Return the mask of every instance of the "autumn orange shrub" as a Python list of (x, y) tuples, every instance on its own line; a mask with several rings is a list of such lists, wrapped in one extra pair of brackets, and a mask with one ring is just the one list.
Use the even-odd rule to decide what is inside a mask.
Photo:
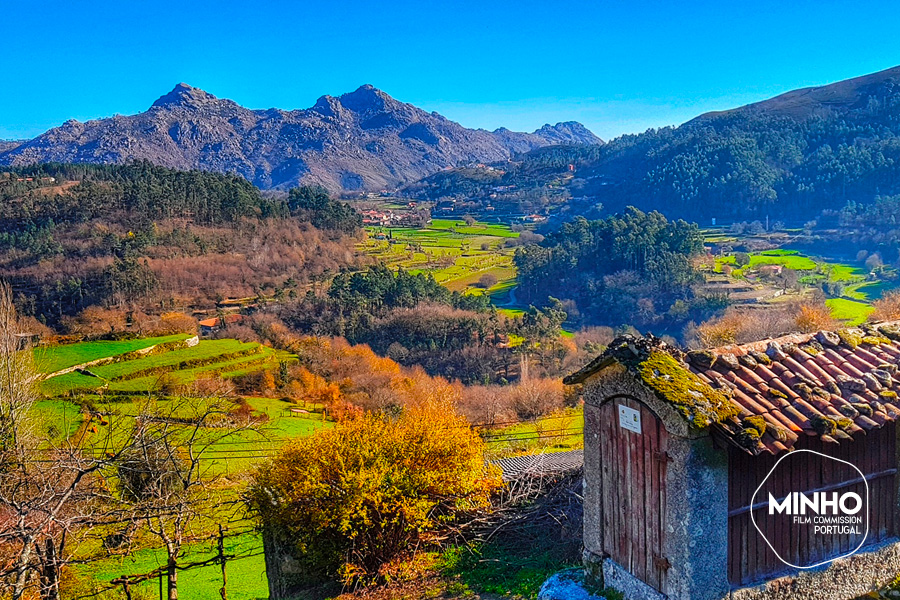
[(340, 421), (335, 427), (295, 441), (256, 473), (248, 496), (267, 536), (275, 536), (280, 547), (288, 547), (309, 580), (340, 577), (345, 583), (382, 580), (421, 543), (427, 543), (433, 534), (468, 510), (487, 505), (490, 494), (500, 483), (496, 469), (485, 462), (483, 441), (456, 412), (445, 389), (420, 396), (394, 419), (370, 413)]
[(900, 319), (900, 291), (893, 291), (885, 293), (880, 299), (873, 301), (874, 310), (870, 317), (871, 320), (878, 321), (887, 321)]
[(836, 320), (831, 317), (830, 309), (824, 304), (815, 305), (809, 304), (803, 304), (799, 308), (795, 321), (798, 330), (803, 333), (812, 333), (817, 331), (834, 329), (837, 325)]
[(181, 333), (196, 334), (198, 325), (196, 320), (188, 315), (178, 312), (168, 312), (161, 315), (157, 323), (150, 328), (149, 335), (161, 336), (170, 335)]
[(745, 316), (740, 314), (736, 311), (727, 311), (722, 317), (705, 322), (698, 326), (696, 333), (702, 346), (709, 348), (719, 347), (735, 343), (738, 339), (738, 335), (743, 326)]

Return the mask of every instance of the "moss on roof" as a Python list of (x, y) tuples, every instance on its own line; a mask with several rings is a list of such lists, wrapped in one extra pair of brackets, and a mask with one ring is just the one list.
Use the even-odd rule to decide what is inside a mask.
[(694, 427), (702, 429), (736, 415), (740, 412), (738, 406), (731, 401), (728, 393), (724, 390), (714, 389), (689, 370), (680, 362), (667, 352), (653, 349), (645, 358), (634, 365), (642, 381), (652, 389), (662, 399), (670, 404)]
[(605, 352), (579, 371), (564, 379), (565, 384), (578, 384), (615, 362), (621, 364), (637, 377), (663, 401), (672, 406), (694, 428), (703, 429), (740, 414), (740, 407), (731, 401), (730, 390), (726, 388), (718, 389), (714, 388), (688, 369), (684, 361), (685, 353), (652, 336), (637, 338), (628, 334), (615, 339), (607, 348)]

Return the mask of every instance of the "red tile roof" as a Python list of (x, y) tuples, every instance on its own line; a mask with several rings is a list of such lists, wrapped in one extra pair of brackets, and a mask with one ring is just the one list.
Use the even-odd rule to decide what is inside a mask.
[[(203, 327), (213, 328), (220, 326), (220, 320), (217, 316), (199, 321), (199, 325)], [(239, 314), (229, 314), (224, 316), (225, 324), (232, 324), (243, 321), (244, 316)]]
[(717, 425), (729, 440), (738, 439), (748, 417), (762, 417), (768, 426), (756, 444), (743, 444), (745, 449), (755, 454), (766, 452), (774, 454), (790, 449), (802, 435), (817, 436), (825, 442), (838, 443), (851, 440), (900, 417), (900, 403), (894, 388), (900, 389), (900, 328), (895, 322), (880, 325), (803, 335), (791, 335), (776, 339), (722, 348), (709, 352), (690, 352), (685, 356), (690, 369), (714, 388), (728, 388), (731, 392), (731, 400), (741, 408), (740, 415)]
[(584, 368), (563, 380), (569, 384), (580, 383), (614, 362), (630, 363), (650, 351), (666, 351), (712, 388), (726, 391), (740, 413), (715, 424), (712, 429), (718, 437), (753, 454), (768, 453), (775, 454), (791, 449), (802, 436), (817, 436), (828, 444), (849, 441), (900, 417), (900, 371), (900, 321), (812, 334), (798, 334), (742, 345), (685, 353), (654, 338), (621, 338), (613, 342), (607, 351)]

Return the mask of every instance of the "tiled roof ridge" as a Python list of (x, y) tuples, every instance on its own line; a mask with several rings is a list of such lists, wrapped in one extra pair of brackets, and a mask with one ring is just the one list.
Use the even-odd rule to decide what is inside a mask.
[(799, 344), (807, 343), (818, 336), (827, 335), (834, 333), (840, 335), (839, 332), (861, 332), (862, 336), (866, 334), (866, 329), (880, 329), (885, 327), (895, 329), (900, 333), (900, 320), (893, 320), (871, 323), (865, 323), (858, 326), (845, 327), (835, 330), (821, 330), (811, 333), (789, 333), (773, 338), (769, 338), (741, 344), (730, 344), (710, 349), (710, 351), (719, 354), (743, 354), (749, 351), (759, 351), (764, 352), (770, 343), (774, 342), (781, 345), (788, 344)]
[(709, 350), (690, 351), (686, 357), (689, 369), (714, 388), (731, 390), (731, 402), (740, 407), (740, 414), (719, 424), (727, 440), (754, 454), (767, 451), (773, 454), (792, 449), (800, 437), (817, 435), (825, 443), (848, 441), (900, 418), (900, 403), (897, 392), (900, 386), (900, 322), (891, 321), (809, 334), (793, 334), (773, 339)]
[(900, 418), (900, 320), (805, 334), (792, 334), (745, 344), (685, 352), (653, 336), (639, 337), (624, 335), (615, 339), (603, 353), (577, 372), (564, 379), (565, 384), (578, 384), (614, 363), (620, 363), (659, 396), (677, 408), (685, 408), (684, 396), (673, 383), (685, 378), (662, 372), (682, 370), (693, 379), (686, 393), (696, 397), (700, 388), (705, 399), (681, 412), (693, 423), (698, 417), (726, 442), (754, 455), (766, 452), (773, 454), (791, 450), (805, 436), (818, 436), (821, 441), (835, 444), (855, 439)]

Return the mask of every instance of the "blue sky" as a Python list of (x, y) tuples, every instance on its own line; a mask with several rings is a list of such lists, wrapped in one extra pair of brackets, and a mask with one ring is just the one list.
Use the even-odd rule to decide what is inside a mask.
[(0, 138), (27, 138), (66, 121), (140, 112), (181, 80), (252, 108), (307, 108), (322, 94), (337, 95), (369, 82), (397, 98), (440, 113), (469, 127), (533, 130), (544, 123), (579, 119), (603, 138), (682, 122), (704, 111), (729, 108), (803, 86), (818, 85), (899, 65), (900, 2), (804, 1), (709, 2), (684, 0), (664, 2), (474, 1), (319, 1), (189, 2), (7, 0), (2, 3), (4, 22), (0, 99)]

